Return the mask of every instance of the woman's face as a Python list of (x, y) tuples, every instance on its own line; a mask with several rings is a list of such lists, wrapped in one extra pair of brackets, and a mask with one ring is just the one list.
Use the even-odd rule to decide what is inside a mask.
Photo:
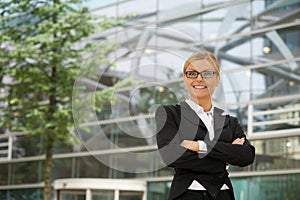
[[(183, 76), (184, 82), (188, 91), (190, 95), (191, 100), (193, 100), (196, 102), (204, 100), (211, 101), (212, 95), (215, 89), (218, 85), (220, 80), (220, 78), (219, 73), (215, 74), (210, 78), (202, 78), (200, 74), (199, 74), (197, 78), (189, 78), (184, 74)], [(209, 61), (205, 59), (200, 59), (202, 60), (197, 60), (192, 62), (186, 69), (186, 71), (191, 71), (200, 72), (210, 71), (217, 72), (217, 71), (214, 67)]]

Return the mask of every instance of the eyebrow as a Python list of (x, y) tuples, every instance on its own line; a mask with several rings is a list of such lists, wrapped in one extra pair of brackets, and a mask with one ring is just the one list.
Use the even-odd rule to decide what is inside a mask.
[[(193, 68), (191, 69), (186, 69), (186, 71), (193, 71), (200, 72)], [(201, 71), (199, 71), (201, 72), (208, 71), (213, 71), (210, 69), (205, 69)]]

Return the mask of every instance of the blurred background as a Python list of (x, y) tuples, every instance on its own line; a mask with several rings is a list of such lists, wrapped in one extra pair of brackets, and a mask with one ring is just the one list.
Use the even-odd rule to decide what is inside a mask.
[[(249, 139), (256, 148), (256, 158), (254, 164), (245, 168), (229, 167), (230, 176), (235, 190), (236, 199), (243, 200), (262, 199), (266, 200), (287, 199), (299, 199), (300, 177), (300, 84), (300, 0), (172, 0), (92, 0), (85, 2), (92, 14), (114, 17), (130, 16), (119, 26), (99, 31), (81, 42), (106, 43), (116, 45), (115, 49), (107, 55), (114, 65), (97, 64), (96, 78), (83, 81), (87, 91), (94, 91), (96, 87), (105, 88), (113, 86), (121, 80), (132, 76), (139, 80), (134, 85), (116, 90), (113, 94), (120, 99), (112, 105), (108, 101), (100, 112), (96, 112), (96, 121), (86, 122), (82, 127), (78, 125), (78, 134), (82, 144), (71, 145), (67, 143), (56, 144), (54, 153), (53, 184), (54, 189), (53, 198), (63, 200), (162, 200), (167, 199), (173, 172), (170, 168), (160, 167), (160, 160), (150, 153), (156, 150), (154, 112), (158, 105), (173, 104), (184, 100), (187, 96), (182, 80), (182, 67), (185, 59), (197, 50), (205, 49), (214, 53), (220, 62), (222, 83), (217, 90), (213, 100), (232, 115), (238, 117)], [(15, 132), (8, 133), (2, 128), (0, 134), (0, 199), (42, 199), (42, 174), (44, 149), (39, 145), (44, 137)], [(133, 156), (127, 157), (124, 152), (134, 152)], [(111, 143), (106, 142), (106, 137)]]

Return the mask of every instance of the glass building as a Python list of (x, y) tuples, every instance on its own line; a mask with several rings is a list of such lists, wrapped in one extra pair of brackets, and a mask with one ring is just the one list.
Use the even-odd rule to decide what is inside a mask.
[[(205, 49), (214, 53), (220, 62), (222, 83), (217, 89), (213, 98), (215, 103), (232, 115), (238, 117), (248, 137), (256, 148), (256, 159), (252, 165), (244, 168), (230, 166), (229, 171), (235, 191), (236, 200), (264, 200), (299, 199), (300, 177), (300, 0), (294, 0), (153, 0), (106, 0), (100, 1), (92, 0), (87, 3), (92, 13), (112, 17), (125, 17), (122, 25), (95, 34), (84, 42), (99, 42), (99, 52), (103, 51), (102, 44), (110, 44), (115, 47), (107, 51), (107, 56), (114, 64), (97, 64), (97, 50), (88, 58), (93, 62), (85, 62), (83, 65), (92, 63), (95, 67), (94, 76), (83, 77), (77, 84), (85, 86), (85, 92), (95, 92), (117, 84), (122, 80), (134, 78), (134, 83), (129, 86), (115, 89), (114, 96), (117, 100), (112, 104), (107, 103), (100, 112), (89, 110), (81, 110), (74, 105), (74, 115), (81, 145), (57, 144), (55, 149), (53, 178), (54, 198), (61, 200), (118, 200), (163, 200), (167, 198), (173, 173), (172, 169), (164, 167), (157, 153), (155, 134), (154, 112), (158, 105), (173, 104), (184, 100), (187, 96), (182, 80), (182, 67), (185, 59), (197, 50)], [(0, 139), (0, 199), (42, 199), (42, 175), (44, 152), (40, 145), (42, 138), (19, 132), (1, 132)], [(83, 98), (83, 103), (94, 103)]]

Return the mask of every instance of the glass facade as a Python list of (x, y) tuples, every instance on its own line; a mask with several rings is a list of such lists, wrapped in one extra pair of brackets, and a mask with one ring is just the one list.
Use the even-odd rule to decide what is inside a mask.
[[(78, 134), (81, 144), (73, 146), (66, 144), (57, 144), (55, 148), (53, 179), (76, 178), (103, 178), (142, 179), (147, 182), (147, 200), (166, 199), (173, 171), (163, 166), (156, 150), (154, 112), (159, 105), (174, 104), (188, 97), (182, 81), (182, 67), (186, 58), (197, 50), (204, 49), (214, 52), (220, 62), (222, 83), (217, 89), (213, 98), (216, 104), (238, 118), (249, 138), (256, 148), (256, 158), (253, 165), (243, 168), (230, 166), (229, 170), (232, 177), (236, 198), (241, 200), (264, 199), (297, 199), (297, 192), (300, 187), (300, 104), (300, 4), (299, 0), (185, 0), (148, 0), (112, 0), (110, 1), (87, 1), (92, 13), (115, 17), (130, 15), (125, 21), (123, 25), (97, 33), (88, 39), (99, 43), (118, 44), (117, 48), (107, 56), (116, 66), (100, 64), (97, 66), (96, 77), (84, 77), (88, 80), (84, 83), (89, 93), (98, 90), (93, 83), (103, 88), (117, 84), (121, 80), (134, 77), (136, 83), (129, 87), (116, 89), (114, 95), (119, 100), (112, 105), (107, 103), (100, 112), (82, 113), (75, 112)], [(6, 133), (1, 128), (0, 141), (0, 199), (41, 199), (44, 151), (41, 145), (43, 138), (22, 133)], [(59, 191), (58, 199), (87, 199), (86, 190)], [(142, 191), (122, 191), (118, 193), (119, 199), (130, 200), (144, 199)], [(90, 199), (115, 199), (115, 194), (110, 190), (93, 190)], [(88, 116), (83, 122), (78, 115)]]
[[(299, 174), (287, 174), (285, 175), (264, 175), (253, 177), (232, 178), (232, 183), (235, 190), (235, 197), (240, 200), (251, 199), (277, 200), (282, 199), (298, 199), (299, 197), (298, 192), (296, 188), (299, 188)], [(170, 188), (170, 182), (149, 182), (148, 187), (148, 200), (154, 200), (167, 199), (167, 194)]]

